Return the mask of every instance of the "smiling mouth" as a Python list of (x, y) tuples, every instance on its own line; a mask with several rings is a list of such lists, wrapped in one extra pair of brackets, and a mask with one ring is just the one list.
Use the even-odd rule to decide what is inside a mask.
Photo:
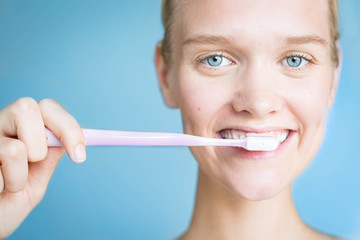
[(275, 139), (279, 141), (279, 144), (281, 144), (288, 138), (290, 131), (289, 129), (280, 130), (264, 132), (248, 132), (235, 129), (224, 129), (219, 132), (221, 137), (224, 139), (245, 139), (246, 137), (253, 136), (271, 136), (275, 138)]

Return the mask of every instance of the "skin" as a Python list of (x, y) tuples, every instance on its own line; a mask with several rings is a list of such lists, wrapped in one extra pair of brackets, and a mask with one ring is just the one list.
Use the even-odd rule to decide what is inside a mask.
[[(21, 98), (0, 111), (0, 225), (0, 239), (7, 237), (17, 228), (31, 211), (42, 199), (44, 195), (50, 179), (59, 160), (66, 150), (72, 160), (76, 163), (85, 162), (86, 156), (84, 145), (84, 137), (80, 128), (76, 120), (57, 103), (53, 100), (47, 99), (37, 102), (30, 98)], [(64, 147), (58, 148), (47, 148), (44, 124), (60, 139)]]
[[(186, 1), (181, 2), (172, 30), (172, 49), (171, 62), (165, 64), (161, 56), (161, 41), (157, 46), (155, 60), (159, 81), (165, 101), (168, 106), (181, 109), (185, 133), (209, 137), (220, 137), (219, 131), (225, 129), (238, 129), (249, 132), (265, 132), (271, 130), (290, 130), (291, 134), (280, 149), (274, 153), (245, 155), (236, 150), (222, 147), (194, 147), (190, 149), (200, 166), (196, 202), (191, 223), (188, 230), (180, 239), (332, 239), (330, 237), (315, 231), (302, 222), (296, 210), (291, 197), (291, 182), (309, 163), (319, 148), (324, 134), (327, 112), (333, 103), (341, 67), (336, 67), (331, 60), (329, 44), (331, 40), (328, 25), (327, 1), (296, 0), (292, 1), (242, 0), (216, 1), (208, 0)], [(299, 67), (291, 67), (286, 60), (292, 56), (300, 56), (304, 64)], [(221, 66), (211, 66), (207, 60), (213, 56), (224, 56)]]
[[(188, 231), (179, 239), (332, 239), (313, 230), (301, 222), (291, 198), (291, 182), (306, 166), (313, 157), (319, 146), (323, 135), (327, 111), (333, 102), (339, 75), (340, 67), (334, 68), (330, 58), (329, 46), (317, 43), (299, 43), (299, 39), (291, 44), (285, 40), (295, 36), (314, 35), (330, 43), (329, 33), (327, 27), (326, 0), (315, 2), (308, 0), (278, 1), (241, 1), (183, 0), (182, 9), (174, 26), (172, 39), (173, 49), (171, 65), (166, 65), (161, 56), (161, 43), (156, 47), (155, 60), (159, 81), (166, 104), (181, 109), (185, 133), (210, 137), (219, 137), (218, 131), (225, 128), (240, 128), (255, 131), (265, 131), (271, 128), (292, 130), (293, 136), (282, 151), (255, 159), (248, 159), (233, 149), (217, 147), (190, 148), (200, 166), (196, 201), (192, 220)], [(0, 111), (0, 239), (10, 235), (42, 199), (52, 174), (65, 150), (76, 164), (85, 161), (84, 137), (76, 120), (57, 103), (49, 99), (38, 102), (30, 98), (21, 98)], [(317, 60), (298, 71), (284, 66), (283, 58), (295, 52), (305, 53)], [(218, 68), (206, 67), (204, 59), (215, 52), (222, 54), (227, 58), (225, 66)], [(44, 125), (48, 127), (61, 141), (64, 148), (47, 148)], [(203, 34), (218, 36), (207, 43), (187, 40)]]

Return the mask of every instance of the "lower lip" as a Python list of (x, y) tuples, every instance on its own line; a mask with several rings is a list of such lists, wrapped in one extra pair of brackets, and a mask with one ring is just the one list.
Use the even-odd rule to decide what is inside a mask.
[[(273, 157), (282, 152), (287, 146), (288, 145), (295, 134), (295, 131), (290, 130), (289, 134), (286, 140), (278, 146), (275, 150), (271, 151), (249, 151), (243, 148), (235, 147), (224, 147), (227, 149), (231, 151), (236, 154), (236, 157), (244, 159), (255, 160), (261, 160)], [(217, 135), (221, 138), (220, 134)]]

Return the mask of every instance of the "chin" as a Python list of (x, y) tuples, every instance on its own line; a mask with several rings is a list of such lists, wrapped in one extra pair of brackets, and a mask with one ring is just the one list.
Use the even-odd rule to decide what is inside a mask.
[(291, 180), (289, 176), (282, 174), (272, 172), (268, 172), (256, 173), (248, 173), (240, 175), (224, 176), (221, 182), (224, 187), (231, 193), (235, 196), (239, 198), (251, 201), (260, 201), (269, 199), (274, 197), (281, 193), (285, 189), (291, 184)]

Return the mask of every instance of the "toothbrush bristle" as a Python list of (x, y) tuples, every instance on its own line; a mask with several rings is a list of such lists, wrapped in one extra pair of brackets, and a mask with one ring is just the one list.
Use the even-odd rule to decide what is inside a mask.
[(272, 151), (276, 149), (280, 144), (278, 140), (271, 136), (251, 136), (247, 137), (247, 144), (246, 149), (250, 151)]

